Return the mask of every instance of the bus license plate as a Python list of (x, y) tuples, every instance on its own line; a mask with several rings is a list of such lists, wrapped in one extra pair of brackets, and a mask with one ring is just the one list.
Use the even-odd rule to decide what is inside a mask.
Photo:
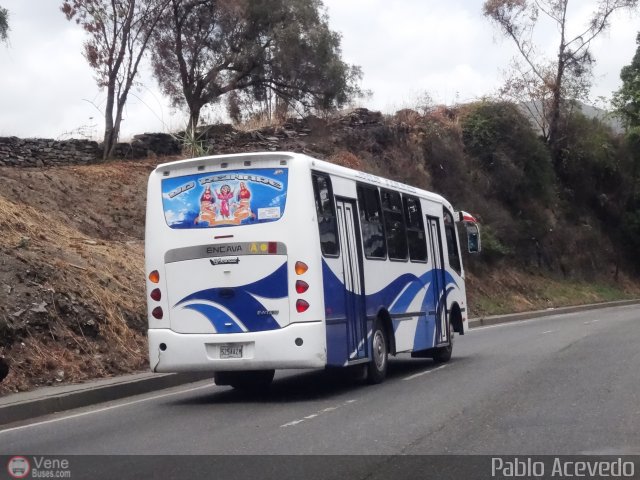
[(243, 345), (220, 345), (220, 358), (224, 359), (225, 358), (242, 358), (243, 354)]

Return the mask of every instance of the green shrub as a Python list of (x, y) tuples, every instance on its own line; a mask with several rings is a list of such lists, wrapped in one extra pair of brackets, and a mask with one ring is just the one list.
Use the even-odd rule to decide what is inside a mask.
[(488, 261), (494, 261), (514, 254), (514, 248), (504, 244), (500, 239), (492, 227), (487, 225), (482, 228), (481, 236), (482, 240), (482, 254)]
[(553, 197), (555, 183), (550, 155), (544, 143), (538, 138), (529, 121), (515, 105), (507, 102), (493, 102), (483, 101), (468, 106), (462, 117), (462, 137), (466, 151), (477, 160), (479, 167), (491, 175), (493, 191), (497, 198), (510, 204), (514, 212), (526, 210), (531, 201), (547, 205)]

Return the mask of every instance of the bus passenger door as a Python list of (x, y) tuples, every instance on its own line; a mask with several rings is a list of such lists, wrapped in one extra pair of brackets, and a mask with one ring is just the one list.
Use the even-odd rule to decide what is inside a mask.
[(367, 357), (366, 326), (366, 321), (364, 295), (364, 281), (362, 267), (362, 257), (359, 226), (357, 219), (357, 212), (355, 200), (336, 197), (336, 212), (338, 227), (341, 258), (342, 260), (347, 328), (347, 337), (348, 359), (350, 361)]
[(443, 249), (441, 243), (442, 238), (440, 224), (438, 217), (427, 216), (430, 251), (433, 264), (432, 284), (431, 288), (435, 307), (436, 333), (435, 346), (449, 342), (449, 337), (448, 320), (446, 290), (446, 284)]

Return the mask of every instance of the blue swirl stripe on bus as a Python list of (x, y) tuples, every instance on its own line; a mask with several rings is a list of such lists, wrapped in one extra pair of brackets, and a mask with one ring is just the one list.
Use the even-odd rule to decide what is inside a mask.
[(419, 277), (415, 277), (415, 280), (407, 287), (390, 307), (390, 313), (406, 313), (410, 305), (423, 287), (427, 285), (427, 276), (429, 282), (431, 279), (429, 271), (428, 273)]
[[(419, 280), (416, 275), (407, 273), (398, 277), (378, 292), (366, 296), (367, 315), (374, 315), (378, 313), (379, 308), (389, 305), (398, 295), (408, 285)], [(323, 259), (323, 275), (325, 299), (325, 304), (329, 304), (329, 299), (334, 300), (340, 299), (341, 303), (338, 310), (332, 309), (332, 317), (346, 318), (346, 311), (343, 300), (346, 291), (347, 298), (351, 301), (351, 297), (354, 293), (346, 290), (344, 284), (329, 267)]]
[[(413, 350), (416, 351), (424, 350), (435, 346), (434, 342), (436, 325), (436, 321), (440, 318), (445, 307), (445, 296), (447, 295), (457, 287), (457, 286), (451, 277), (451, 281), (456, 286), (451, 286), (446, 289), (446, 293), (442, 292), (439, 297), (438, 304), (435, 315), (426, 316), (421, 317), (416, 326), (413, 345)], [(433, 311), (433, 297), (432, 282), (425, 296), (422, 309), (426, 312)], [(435, 269), (428, 273), (436, 273)], [(445, 272), (448, 278), (451, 275)]]
[[(258, 316), (256, 312), (268, 310), (253, 295), (265, 298), (274, 299), (284, 298), (288, 295), (287, 265), (285, 261), (279, 268), (269, 275), (251, 284), (234, 287), (214, 288), (199, 291), (189, 295), (178, 302), (175, 307), (196, 300), (202, 300), (223, 306), (242, 322), (248, 331), (253, 332), (281, 329), (279, 324), (271, 314)], [(191, 303), (184, 307), (195, 310), (204, 315), (212, 324), (218, 333), (238, 333), (243, 331), (236, 321), (220, 309), (208, 304)], [(230, 328), (223, 325), (231, 321), (234, 324)], [(231, 290), (233, 294), (229, 296), (223, 293)], [(202, 308), (203, 305), (210, 308)]]
[[(433, 347), (433, 342), (436, 318), (439, 318), (445, 305), (444, 299), (453, 289), (459, 287), (450, 272), (444, 271), (446, 284), (451, 286), (446, 289), (446, 295), (443, 291), (439, 296), (436, 314), (427, 314), (436, 310), (434, 299), (434, 275), (440, 274), (443, 270), (431, 269), (419, 277), (413, 274), (404, 274), (395, 279), (379, 291), (365, 296), (366, 313), (368, 317), (375, 316), (381, 308), (388, 308), (390, 313), (406, 313), (411, 303), (424, 287), (428, 286), (420, 309), (425, 313), (419, 317), (414, 335), (413, 350), (422, 350)], [(354, 301), (354, 293), (347, 290), (342, 282), (323, 259), (323, 271), (325, 302), (327, 309), (327, 318), (347, 320), (345, 303)], [(331, 335), (331, 342), (328, 335), (328, 354), (333, 364), (342, 364), (342, 354), (337, 354), (338, 351), (345, 352), (341, 345), (333, 345), (332, 342), (340, 341), (335, 335)], [(393, 321), (394, 332), (399, 327), (400, 321)]]
[[(429, 285), (423, 306), (423, 311), (433, 286), (433, 275), (441, 270), (433, 269), (426, 272), (419, 277), (413, 274), (403, 274), (391, 282), (385, 287), (377, 292), (365, 296), (366, 310), (368, 316), (376, 315), (381, 308), (389, 308), (389, 313), (406, 313), (410, 304), (423, 287)], [(341, 299), (346, 289), (342, 282), (323, 260), (323, 275), (324, 281), (325, 303), (328, 303), (327, 299)], [(332, 316), (345, 318), (344, 302), (342, 302), (341, 309), (337, 311), (332, 309)], [(445, 278), (448, 285), (452, 284), (457, 288), (457, 284), (449, 272), (445, 271)], [(347, 291), (347, 295), (354, 295), (354, 292)], [(398, 296), (402, 291), (402, 295)]]

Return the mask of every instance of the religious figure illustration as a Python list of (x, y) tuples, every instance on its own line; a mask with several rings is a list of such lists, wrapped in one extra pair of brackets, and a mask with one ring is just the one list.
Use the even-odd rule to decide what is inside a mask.
[(216, 212), (215, 199), (212, 194), (209, 186), (208, 185), (200, 198), (200, 212), (198, 216), (195, 220), (195, 224), (202, 222), (207, 222), (211, 225), (213, 225), (215, 221), (216, 217)]
[(229, 201), (233, 198), (234, 194), (229, 185), (225, 184), (220, 188), (219, 192), (216, 193), (217, 197), (221, 202), (220, 209), (220, 213), (225, 219), (229, 218), (231, 214)]
[(240, 189), (237, 195), (236, 199), (238, 202), (238, 207), (234, 213), (234, 217), (238, 220), (242, 220), (249, 217), (253, 216), (253, 213), (251, 212), (250, 205), (251, 192), (246, 186), (244, 182), (240, 182)]

